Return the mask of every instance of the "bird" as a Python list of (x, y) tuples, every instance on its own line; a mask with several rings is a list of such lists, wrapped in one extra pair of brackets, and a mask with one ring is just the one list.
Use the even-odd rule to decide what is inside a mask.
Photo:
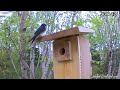
[(34, 36), (30, 39), (29, 40), (30, 43), (32, 40), (32, 44), (38, 36), (42, 34), (46, 31), (46, 24), (44, 23), (42, 24), (41, 25), (36, 31), (34, 34)]

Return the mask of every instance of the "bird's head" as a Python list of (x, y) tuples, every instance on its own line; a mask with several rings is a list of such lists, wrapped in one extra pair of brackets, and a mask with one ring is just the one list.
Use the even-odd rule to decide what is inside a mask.
[(47, 25), (43, 23), (41, 26), (45, 27), (45, 29)]

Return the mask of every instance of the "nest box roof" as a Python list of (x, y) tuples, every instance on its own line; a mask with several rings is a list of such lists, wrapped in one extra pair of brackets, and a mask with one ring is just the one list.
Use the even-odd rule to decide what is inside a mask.
[(84, 35), (85, 34), (94, 33), (94, 30), (83, 27), (79, 26), (77, 27), (75, 27), (68, 29), (58, 32), (48, 35), (43, 36), (36, 39), (37, 42), (49, 41), (61, 38), (75, 35), (83, 34)]

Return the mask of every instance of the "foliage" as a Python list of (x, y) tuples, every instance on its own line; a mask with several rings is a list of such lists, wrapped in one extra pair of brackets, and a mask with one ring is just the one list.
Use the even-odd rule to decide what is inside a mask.
[[(91, 47), (91, 53), (93, 62), (92, 65), (93, 73), (92, 71), (92, 76), (99, 74), (103, 76), (108, 74), (117, 76), (118, 70), (118, 69), (120, 57), (120, 51), (119, 49), (120, 45), (119, 25), (119, 21), (118, 23), (119, 16), (117, 11), (110, 12), (108, 11), (88, 11), (85, 15), (84, 13), (83, 15), (81, 11), (30, 11), (33, 13), (31, 17), (29, 11), (27, 11), (26, 24), (26, 31), (25, 33), (26, 41), (27, 57), (27, 62), (30, 66), (31, 61), (30, 60), (30, 54), (31, 50), (30, 48), (30, 44), (28, 43), (27, 42), (33, 34), (31, 34), (31, 24), (33, 28), (34, 33), (41, 23), (46, 23), (47, 25), (47, 30), (44, 34), (49, 34), (73, 27), (76, 26), (80, 26), (87, 27), (92, 29), (96, 32), (95, 33), (86, 35), (87, 38), (89, 38)], [(4, 20), (0, 20), (0, 71), (0, 78), (13, 78), (13, 79), (17, 78), (21, 78), (21, 68), (19, 58), (19, 33), (18, 33), (20, 21), (20, 16), (21, 12), (14, 11), (11, 16), (6, 17)], [(53, 66), (53, 59), (52, 46), (50, 46), (52, 42), (41, 42), (43, 43), (38, 43), (36, 44), (35, 53), (35, 68), (36, 78), (38, 79), (42, 77), (44, 72), (43, 67), (44, 65), (48, 70), (44, 78), (47, 78), (50, 71), (54, 72), (52, 71)], [(49, 67), (47, 68), (47, 63)], [(53, 78), (53, 74), (51, 77)]]
[(101, 74), (100, 75), (96, 74), (98, 75), (91, 76), (91, 79), (116, 79), (116, 76), (105, 75)]
[(93, 76), (97, 74), (103, 74), (103, 71), (104, 67), (103, 69), (104, 62), (98, 61), (92, 61), (92, 74)]

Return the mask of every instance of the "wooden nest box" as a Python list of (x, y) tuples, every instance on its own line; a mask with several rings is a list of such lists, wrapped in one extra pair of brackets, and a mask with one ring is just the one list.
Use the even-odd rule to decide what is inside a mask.
[(92, 72), (91, 67), (91, 58), (90, 47), (89, 40), (83, 36), (86, 34), (93, 33), (94, 31), (90, 29), (82, 27), (78, 26), (80, 27), (76, 27), (65, 30), (48, 35), (37, 38), (37, 40), (35, 41), (40, 42), (54, 40), (53, 43), (53, 55), (54, 59), (53, 63), (54, 73), (54, 78), (57, 79), (90, 79), (91, 73)]

